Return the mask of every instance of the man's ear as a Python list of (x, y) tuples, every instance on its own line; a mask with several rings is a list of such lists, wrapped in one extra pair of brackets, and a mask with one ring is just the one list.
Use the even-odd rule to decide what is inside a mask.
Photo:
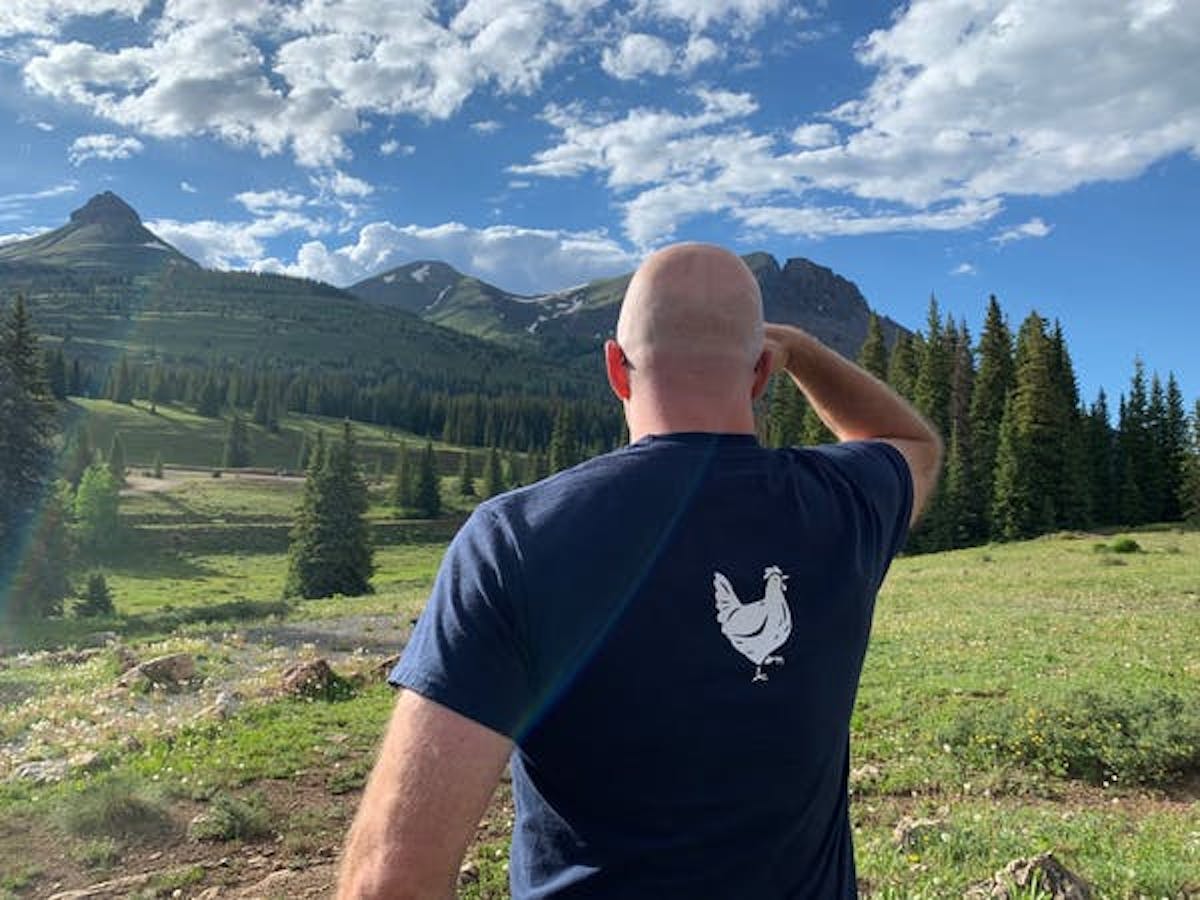
[(623, 401), (628, 401), (630, 397), (630, 390), (629, 373), (625, 363), (625, 354), (615, 340), (610, 339), (605, 342), (604, 348), (606, 373), (611, 388), (617, 397)]
[(765, 389), (772, 373), (772, 357), (770, 349), (764, 348), (757, 361), (754, 368), (755, 376), (752, 386), (751, 399), (756, 400), (761, 396)]

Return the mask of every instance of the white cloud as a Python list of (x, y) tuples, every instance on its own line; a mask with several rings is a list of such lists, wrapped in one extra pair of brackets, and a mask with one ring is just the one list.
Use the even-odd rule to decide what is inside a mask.
[(297, 210), (306, 204), (307, 198), (300, 194), (280, 189), (262, 191), (244, 191), (235, 195), (234, 199), (254, 215), (262, 215), (278, 210)]
[(614, 77), (624, 80), (634, 79), (646, 74), (663, 75), (670, 71), (675, 62), (675, 55), (670, 45), (663, 39), (648, 34), (632, 33), (624, 36), (616, 48), (605, 48), (602, 54), (601, 63), (604, 70)]
[(640, 13), (651, 18), (682, 22), (698, 32), (717, 22), (730, 21), (743, 28), (751, 28), (759, 25), (762, 21), (785, 7), (784, 0), (640, 0), (637, 6)]
[(383, 142), (379, 148), (380, 153), (385, 156), (399, 155), (406, 156), (412, 155), (416, 150), (415, 146), (407, 144), (403, 144), (394, 139), (390, 139)]
[(374, 187), (367, 182), (354, 176), (349, 175), (339, 170), (334, 170), (328, 173), (310, 177), (310, 182), (324, 195), (331, 195), (337, 198), (364, 198), (374, 193)]
[(791, 137), (792, 143), (801, 148), (817, 148), (829, 146), (838, 142), (838, 133), (836, 128), (828, 123), (812, 123), (799, 126), (793, 131)]
[(78, 181), (71, 180), (37, 191), (13, 193), (0, 195), (0, 210), (26, 206), (33, 201), (49, 199), (74, 193), (78, 190)]
[(973, 264), (964, 261), (950, 271), (951, 276), (972, 276), (976, 275), (978, 270)]
[[(33, 227), (29, 227), (18, 232), (12, 233), (0, 233), (0, 245), (26, 240), (38, 236), (52, 229)], [(0, 221), (4, 220), (4, 216), (0, 214)]]
[(34, 123), (37, 129), (44, 132), (52, 132), (55, 130), (55, 126), (51, 123), (43, 121), (38, 121)]
[(486, 135), (495, 133), (503, 127), (499, 121), (493, 120), (479, 120), (471, 123), (470, 128), (480, 134)]
[(191, 194), (198, 193), (198, 189), (188, 181), (182, 180), (179, 185), (181, 191)]
[(72, 142), (68, 152), (69, 161), (77, 167), (89, 159), (114, 160), (126, 159), (140, 152), (145, 148), (141, 141), (133, 137), (122, 137), (108, 133), (83, 135)]
[(1031, 238), (1039, 238), (1047, 236), (1052, 231), (1052, 226), (1048, 225), (1038, 216), (1028, 221), (1004, 231), (990, 239), (995, 243), (1002, 245), (1013, 241)]
[(288, 264), (276, 259), (262, 261), (255, 267), (313, 278), (344, 286), (415, 259), (435, 258), (515, 292), (536, 293), (559, 289), (629, 268), (637, 262), (631, 253), (603, 233), (532, 229), (509, 225), (497, 225), (481, 229), (454, 222), (428, 227), (377, 222), (362, 227), (355, 242), (331, 249), (320, 241), (310, 241), (301, 247), (294, 262)]
[(724, 56), (724, 52), (716, 42), (709, 38), (697, 35), (693, 35), (686, 46), (681, 63), (684, 72), (691, 72), (700, 66), (720, 59)]
[(916, 212), (906, 209), (883, 213), (863, 213), (848, 207), (788, 207), (760, 206), (733, 211), (736, 218), (748, 225), (782, 234), (811, 236), (858, 235), (910, 231), (957, 231), (978, 225), (989, 220), (1002, 210), (1001, 201), (994, 199), (982, 201), (969, 201), (941, 208)]
[(225, 269), (249, 267), (265, 256), (266, 249), (263, 241), (290, 233), (298, 232), (314, 237), (328, 229), (322, 222), (291, 211), (279, 210), (249, 222), (224, 222), (209, 220), (186, 222), (168, 219), (161, 219), (145, 223), (147, 228), (202, 265), (211, 268)]
[(0, 6), (0, 37), (19, 35), (48, 35), (56, 33), (66, 21), (79, 17), (95, 17), (110, 15), (127, 18), (136, 18), (149, 4), (150, 0), (9, 0)]

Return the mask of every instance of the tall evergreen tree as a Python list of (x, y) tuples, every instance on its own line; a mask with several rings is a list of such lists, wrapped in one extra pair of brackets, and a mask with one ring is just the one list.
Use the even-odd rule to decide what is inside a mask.
[(288, 572), (283, 595), (315, 598), (341, 594), (355, 596), (371, 592), (370, 579), (374, 569), (373, 553), (367, 521), (368, 487), (355, 460), (355, 442), (349, 421), (343, 423), (342, 437), (308, 469), (301, 507), (291, 534)]
[(916, 338), (902, 331), (898, 335), (893, 345), (888, 367), (887, 382), (897, 393), (911, 402), (914, 398), (919, 367), (919, 361)]
[(442, 507), (436, 455), (432, 442), (427, 442), (418, 466), (415, 480), (413, 505), (420, 516), (424, 518), (435, 518), (440, 515)]
[(243, 468), (251, 465), (252, 456), (250, 438), (246, 424), (239, 414), (235, 412), (230, 420), (224, 445), (221, 464), (223, 468)]
[(970, 441), (977, 491), (984, 500), (985, 524), (990, 534), (995, 532), (990, 525), (991, 500), (993, 496), (1001, 422), (1007, 398), (1012, 388), (1014, 367), (1012, 337), (995, 295), (990, 298), (978, 349), (978, 366), (972, 390), (970, 409)]
[(127, 466), (124, 446), (119, 432), (114, 431), (111, 441), (107, 461), (109, 470), (118, 486), (125, 484)]
[(458, 491), (460, 496), (467, 497), (472, 497), (476, 496), (476, 491), (472, 472), (471, 455), (469, 452), (465, 451), (460, 454), (460, 463), (458, 477)]
[(552, 471), (557, 472), (571, 467), (582, 461), (581, 442), (574, 411), (569, 403), (563, 401), (558, 408), (554, 422), (550, 443), (550, 455), (549, 464)]
[(57, 427), (56, 409), (42, 372), (42, 356), (23, 297), (18, 295), (12, 309), (0, 324), (0, 596), (11, 574), (17, 548), (15, 536), (30, 524), (48, 483), (53, 460), (53, 440)]
[(62, 476), (73, 488), (77, 488), (85, 470), (96, 461), (96, 451), (92, 443), (90, 433), (83, 423), (77, 425), (68, 441), (63, 457)]
[(1148, 399), (1144, 364), (1140, 358), (1135, 360), (1129, 395), (1120, 402), (1117, 439), (1118, 459), (1118, 519), (1121, 525), (1138, 525), (1149, 520), (1144, 480), (1146, 471), (1153, 465), (1153, 452), (1148, 421)]
[(796, 446), (802, 443), (805, 412), (807, 405), (802, 394), (796, 387), (791, 378), (785, 373), (778, 373), (772, 379), (768, 400), (766, 430), (766, 442), (769, 446), (778, 447)]
[(1084, 443), (1086, 458), (1088, 462), (1088, 483), (1090, 487), (1090, 506), (1094, 523), (1098, 525), (1111, 525), (1117, 523), (1117, 495), (1118, 487), (1115, 437), (1110, 418), (1105, 392), (1101, 388), (1084, 421)]
[(62, 614), (63, 600), (71, 593), (71, 586), (67, 573), (71, 564), (72, 550), (67, 524), (68, 518), (67, 505), (71, 499), (69, 486), (61, 481), (57, 488), (49, 491), (25, 548), (11, 588), (11, 597), (8, 612), (13, 618), (40, 618)]
[(943, 327), (936, 298), (930, 297), (924, 344), (918, 365), (916, 383), (914, 389), (914, 405), (935, 427), (944, 440), (948, 440), (950, 428), (951, 379), (953, 368), (953, 357), (952, 338)]
[(1024, 538), (1055, 529), (1058, 521), (1056, 502), (1059, 487), (1053, 482), (1061, 470), (1060, 444), (1063, 428), (1053, 371), (1053, 348), (1043, 320), (1032, 311), (1022, 324), (1018, 337), (1016, 357), (1015, 385), (1002, 417), (992, 509), (993, 527), (997, 536), (1007, 539)]
[(482, 477), (483, 483), (482, 491), (484, 497), (492, 497), (504, 492), (505, 486), (502, 470), (500, 456), (497, 448), (493, 446), (489, 449)]
[(860, 366), (880, 380), (886, 381), (888, 372), (888, 353), (881, 325), (878, 317), (873, 311), (869, 316), (867, 334), (858, 356), (857, 361)]
[(1061, 324), (1056, 320), (1051, 336), (1051, 374), (1054, 387), (1052, 401), (1057, 407), (1054, 414), (1059, 431), (1058, 442), (1059, 448), (1057, 468), (1052, 474), (1052, 481), (1056, 486), (1055, 500), (1056, 528), (1082, 528), (1092, 525), (1091, 497), (1089, 481), (1090, 467), (1085, 444), (1083, 423), (1077, 384), (1072, 363)]
[(1182, 518), (1185, 492), (1184, 486), (1189, 446), (1188, 424), (1183, 397), (1174, 373), (1169, 373), (1165, 397), (1165, 412), (1158, 439), (1164, 472), (1165, 494), (1163, 518), (1172, 521)]
[(117, 403), (126, 404), (132, 403), (134, 395), (134, 383), (132, 371), (127, 357), (123, 355), (111, 376), (109, 388), (109, 399)]
[(1200, 399), (1197, 399), (1192, 414), (1190, 448), (1185, 462), (1182, 486), (1181, 513), (1188, 522), (1200, 525)]
[(61, 348), (44, 353), (44, 370), (46, 374), (46, 381), (52, 397), (56, 400), (63, 400), (67, 399), (68, 377), (65, 357)]
[(415, 478), (407, 443), (402, 441), (397, 450), (396, 461), (393, 476), (391, 501), (397, 515), (402, 515), (411, 510), (415, 503), (415, 494), (414, 490)]

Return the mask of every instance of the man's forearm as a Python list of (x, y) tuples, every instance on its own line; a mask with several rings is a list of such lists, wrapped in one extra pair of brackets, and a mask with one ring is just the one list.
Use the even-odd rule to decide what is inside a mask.
[(917, 518), (937, 483), (942, 460), (942, 441), (936, 430), (911, 405), (885, 384), (799, 328), (768, 324), (765, 335), (775, 368), (786, 370), (821, 419), (839, 440), (882, 440), (891, 444), (905, 457), (912, 475), (913, 487), (912, 520)]
[(885, 384), (799, 328), (769, 324), (766, 335), (774, 353), (782, 351), (782, 359), (775, 359), (776, 366), (787, 371), (819, 416), (839, 440), (882, 439), (890, 438), (941, 444), (937, 432), (911, 405)]

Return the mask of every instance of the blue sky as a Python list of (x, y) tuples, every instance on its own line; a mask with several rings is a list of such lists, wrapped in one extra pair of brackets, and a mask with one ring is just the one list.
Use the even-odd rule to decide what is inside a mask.
[(930, 294), (976, 333), (988, 294), (996, 293), (1015, 327), (1031, 308), (1064, 323), (1085, 399), (1126, 389), (1135, 354), (1159, 372), (1175, 371), (1190, 403), (1200, 392), (1195, 346), (1200, 330), (1200, 4), (1190, 0), (916, 0), (908, 4), (792, 2), (780, 0), (411, 0), (16, 0), (0, 7), (0, 241), (55, 227), (94, 192), (111, 188), (136, 207), (152, 229), (207, 266), (289, 272), (343, 285), (417, 258), (436, 258), (511, 290), (540, 293), (627, 270), (648, 250), (674, 240), (694, 239), (816, 260), (857, 283), (873, 307), (912, 327), (922, 326)]

